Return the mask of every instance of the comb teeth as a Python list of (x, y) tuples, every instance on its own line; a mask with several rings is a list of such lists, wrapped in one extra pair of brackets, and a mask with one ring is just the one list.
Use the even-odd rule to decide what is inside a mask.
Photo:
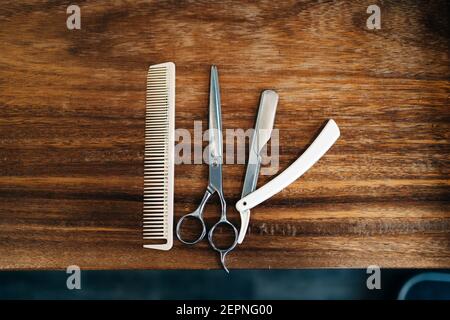
[(145, 248), (168, 250), (173, 246), (173, 197), (174, 165), (174, 133), (175, 111), (175, 65), (171, 62), (150, 66), (147, 77), (145, 135), (144, 170), (144, 195), (143, 218), (143, 241), (167, 241), (162, 244), (144, 244)]

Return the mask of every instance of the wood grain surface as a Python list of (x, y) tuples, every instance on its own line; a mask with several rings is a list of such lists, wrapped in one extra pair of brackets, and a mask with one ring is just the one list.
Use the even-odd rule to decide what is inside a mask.
[[(169, 253), (142, 249), (143, 156), (146, 73), (149, 65), (172, 60), (177, 65), (176, 126), (193, 132), (195, 121), (203, 121), (203, 129), (207, 128), (209, 69), (211, 64), (219, 65), (224, 129), (251, 128), (254, 124), (260, 92), (271, 87), (281, 95), (274, 127), (279, 129), (280, 172), (295, 160), (305, 149), (329, 117), (335, 119), (341, 130), (341, 139), (303, 178), (252, 211), (249, 235), (228, 257), (229, 268), (367, 267), (373, 263), (382, 267), (450, 267), (449, 94), (450, 90), (448, 1), (277, 1), (245, 2), (225, 1), (74, 1), (81, 7), (81, 30), (66, 29), (67, 7), (73, 1), (2, 1), (0, 7), (0, 269), (60, 269), (74, 264), (86, 269), (201, 269), (220, 268), (217, 255), (205, 242), (190, 248), (177, 241)], [(175, 218), (194, 209), (200, 201), (208, 180), (207, 165), (183, 164), (175, 167)], [(234, 205), (240, 196), (246, 166), (239, 164), (224, 165), (224, 190), (231, 219), (240, 224)], [(381, 30), (366, 29), (366, 8), (372, 3), (381, 6)], [(217, 220), (218, 204), (216, 198), (205, 214), (209, 225)], [(261, 176), (259, 186), (273, 177)]]

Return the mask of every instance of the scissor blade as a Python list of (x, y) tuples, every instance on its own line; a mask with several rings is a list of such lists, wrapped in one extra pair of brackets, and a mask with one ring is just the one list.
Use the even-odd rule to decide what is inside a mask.
[[(261, 157), (260, 153), (270, 138), (273, 128), (278, 99), (278, 94), (272, 90), (264, 90), (261, 96), (255, 128), (250, 146), (248, 163), (241, 198), (243, 198), (256, 189), (261, 163)], [(241, 244), (246, 234), (250, 218), (250, 210), (245, 210), (240, 212), (241, 220), (241, 225), (238, 239), (238, 243)]]
[(210, 164), (218, 161), (222, 162), (222, 131), (221, 110), (221, 106), (220, 89), (219, 84), (217, 67), (213, 65), (211, 68), (210, 83), (210, 90), (209, 113), (209, 156)]

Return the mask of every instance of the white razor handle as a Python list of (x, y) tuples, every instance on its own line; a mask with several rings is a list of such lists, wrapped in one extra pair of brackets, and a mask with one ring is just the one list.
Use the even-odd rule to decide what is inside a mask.
[(327, 152), (340, 136), (340, 132), (338, 127), (334, 120), (330, 119), (324, 128), (318, 136), (303, 154), (299, 158), (280, 174), (262, 187), (254, 191), (238, 201), (236, 204), (236, 208), (240, 213), (251, 209), (268, 199), (282, 190), (299, 178), (308, 170)]

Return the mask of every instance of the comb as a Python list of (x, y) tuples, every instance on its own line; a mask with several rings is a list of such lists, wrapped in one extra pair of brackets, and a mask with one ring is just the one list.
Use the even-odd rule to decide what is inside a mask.
[(174, 165), (174, 137), (175, 115), (175, 64), (170, 62), (150, 66), (148, 71), (147, 80), (146, 103), (145, 134), (144, 175), (143, 233), (144, 248), (163, 250), (170, 250), (173, 244), (173, 219)]

